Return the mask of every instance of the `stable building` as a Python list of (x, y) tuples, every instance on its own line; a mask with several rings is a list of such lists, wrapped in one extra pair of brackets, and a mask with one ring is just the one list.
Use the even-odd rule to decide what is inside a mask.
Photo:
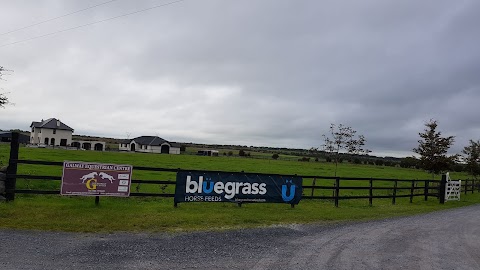
[[(10, 131), (0, 131), (0, 142), (5, 142), (10, 143), (12, 139), (12, 132)], [(26, 135), (19, 133), (18, 137), (19, 143), (24, 144), (28, 144), (30, 141), (30, 137), (27, 135)]]
[(135, 152), (152, 153), (175, 154), (180, 154), (180, 145), (176, 143), (170, 142), (164, 139), (157, 136), (142, 136), (129, 140), (122, 140), (119, 145), (119, 150), (122, 151)]

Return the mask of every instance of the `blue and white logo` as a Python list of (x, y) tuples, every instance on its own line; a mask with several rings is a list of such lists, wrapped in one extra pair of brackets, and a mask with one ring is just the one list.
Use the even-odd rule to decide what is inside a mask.
[[(294, 198), (295, 197), (296, 185), (292, 183), (292, 180), (286, 180), (286, 184), (282, 185), (282, 197), (283, 201), (288, 202), (292, 201)], [(287, 195), (287, 190), (289, 190), (289, 195)]]

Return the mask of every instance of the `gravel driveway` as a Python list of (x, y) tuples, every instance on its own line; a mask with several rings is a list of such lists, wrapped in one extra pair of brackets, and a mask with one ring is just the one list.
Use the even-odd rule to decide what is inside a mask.
[(306, 225), (297, 225), (258, 229), (251, 229), (222, 232), (209, 232), (177, 234), (136, 234), (118, 233), (105, 235), (95, 234), (40, 232), (8, 230), (0, 230), (0, 269), (199, 269), (348, 269), (447, 269), (476, 270), (480, 269), (480, 205), (403, 218), (397, 218), (378, 221), (332, 226)]

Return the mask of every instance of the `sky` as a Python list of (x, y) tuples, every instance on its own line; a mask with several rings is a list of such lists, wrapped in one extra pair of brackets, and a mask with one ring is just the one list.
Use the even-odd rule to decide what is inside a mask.
[[(0, 129), (29, 129), (31, 122), (54, 117), (75, 129), (74, 134), (120, 138), (132, 138), (144, 135), (160, 136), (168, 141), (296, 148), (322, 147), (322, 134), (327, 134), (331, 123), (350, 126), (367, 139), (366, 147), (381, 156), (411, 156), (426, 122), (433, 119), (438, 121), (438, 129), (445, 136), (456, 136), (451, 152), (459, 153), (470, 139), (480, 140), (480, 1), (474, 0), (402, 0), (323, 1), (313, 0), (162, 0), (42, 0), (2, 1), (0, 11), (0, 65), (11, 70), (0, 82), (0, 92), (6, 93), (12, 104), (0, 110)], [(44, 23), (38, 23), (71, 13), (75, 13)]]

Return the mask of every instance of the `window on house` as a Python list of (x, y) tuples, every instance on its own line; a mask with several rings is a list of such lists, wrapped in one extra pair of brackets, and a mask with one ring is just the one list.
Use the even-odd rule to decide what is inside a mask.
[(53, 134), (56, 134), (56, 129), (54, 129), (53, 132)]

